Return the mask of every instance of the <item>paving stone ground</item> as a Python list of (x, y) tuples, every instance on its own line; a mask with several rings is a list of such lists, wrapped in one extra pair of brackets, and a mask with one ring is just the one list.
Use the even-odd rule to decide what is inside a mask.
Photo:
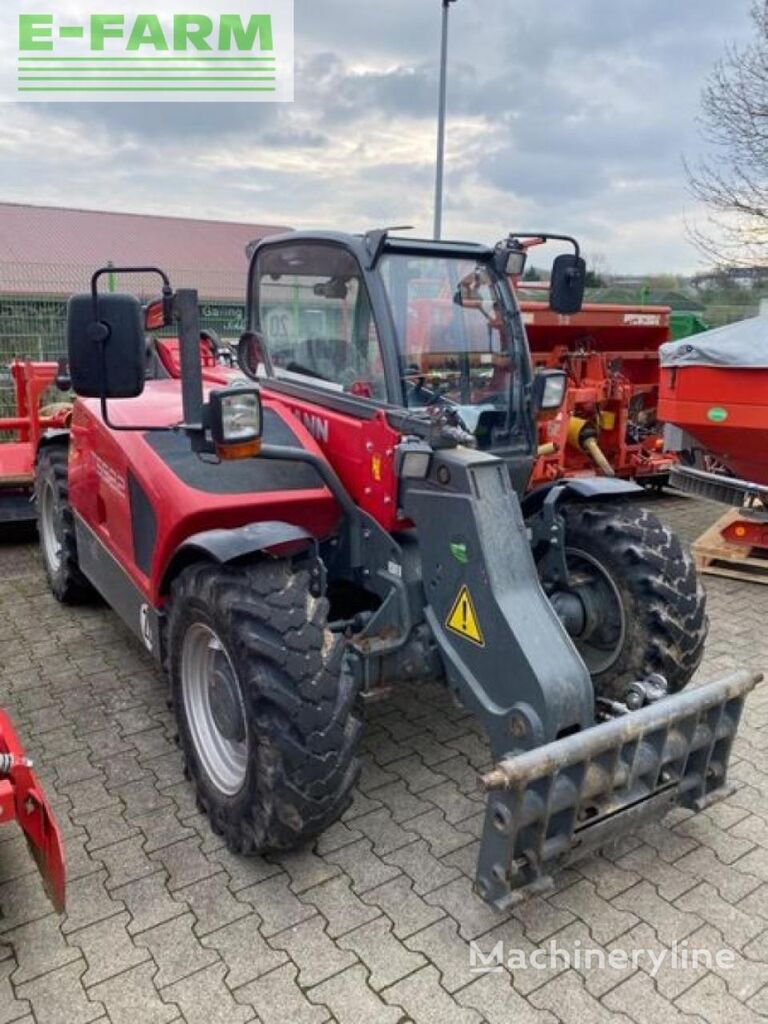
[[(252, 861), (231, 857), (201, 819), (182, 773), (162, 677), (107, 608), (65, 609), (46, 590), (34, 542), (0, 542), (0, 703), (12, 714), (40, 772), (65, 834), (69, 874), (68, 913), (60, 918), (50, 911), (17, 830), (0, 828), (0, 1024), (249, 1024), (320, 1024), (324, 1021), (438, 1024), (593, 1024), (606, 1022), (748, 1024), (768, 1017), (768, 683), (750, 698), (731, 773), (737, 792), (697, 818), (678, 811), (607, 856), (597, 856), (557, 876), (555, 890), (529, 898), (502, 916), (475, 899), (470, 888), (484, 806), (475, 789), (476, 772), (489, 760), (481, 729), (435, 689), (407, 689), (369, 710), (364, 772), (352, 809), (308, 851)], [(706, 579), (712, 627), (701, 680), (738, 667), (768, 668), (768, 586), (711, 578)], [(506, 948), (530, 953), (554, 940), (561, 949), (669, 951), (675, 941), (692, 949), (731, 951), (733, 963), (674, 970), (668, 960), (656, 971), (642, 958), (636, 965), (531, 968), (476, 975), (469, 971), (468, 941), (490, 951), (501, 938)], [(684, 499), (648, 498), (655, 511), (690, 541), (716, 518), (717, 507)]]

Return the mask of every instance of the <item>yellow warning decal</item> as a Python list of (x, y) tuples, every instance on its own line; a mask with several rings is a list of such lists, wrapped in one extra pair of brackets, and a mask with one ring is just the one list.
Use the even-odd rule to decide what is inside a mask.
[(460, 636), (484, 648), (485, 643), (471, 595), (467, 586), (463, 585), (461, 588), (446, 620), (446, 627)]

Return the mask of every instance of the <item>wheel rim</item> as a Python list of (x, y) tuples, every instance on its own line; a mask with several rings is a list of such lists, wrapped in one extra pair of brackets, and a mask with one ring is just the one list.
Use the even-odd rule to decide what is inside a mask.
[(39, 525), (42, 542), (43, 555), (50, 572), (55, 575), (59, 571), (61, 564), (61, 542), (58, 534), (56, 518), (56, 502), (53, 488), (50, 482), (45, 481), (42, 486), (39, 496)]
[(565, 551), (569, 573), (587, 576), (589, 580), (572, 589), (585, 605), (587, 624), (585, 632), (573, 639), (587, 667), (592, 675), (605, 672), (613, 666), (620, 656), (626, 637), (626, 616), (620, 593), (611, 575), (597, 559), (582, 550), (568, 547)]
[(197, 756), (206, 773), (216, 788), (226, 795), (233, 796), (243, 787), (247, 775), (248, 752), (245, 709), (238, 680), (230, 659), (220, 639), (209, 626), (197, 621), (190, 626), (184, 637), (181, 662), (182, 691), (186, 716)]

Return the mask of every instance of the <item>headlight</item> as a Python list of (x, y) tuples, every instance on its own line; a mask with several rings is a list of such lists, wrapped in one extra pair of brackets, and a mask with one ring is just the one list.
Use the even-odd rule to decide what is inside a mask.
[(403, 479), (423, 479), (427, 477), (433, 452), (431, 447), (424, 442), (414, 441), (405, 441), (395, 447), (395, 471), (397, 476)]
[(261, 408), (258, 396), (254, 394), (228, 395), (222, 401), (221, 409), (222, 413), (222, 440), (226, 443), (234, 443), (249, 440), (260, 435)]
[(565, 397), (568, 379), (564, 372), (559, 370), (545, 370), (537, 374), (534, 387), (537, 408), (541, 411), (550, 411), (559, 409), (562, 405)]
[(508, 276), (520, 277), (524, 272), (527, 260), (527, 253), (521, 249), (514, 249), (508, 252), (507, 259), (506, 272)]
[(212, 392), (210, 396), (210, 427), (213, 440), (219, 456), (224, 459), (232, 459), (250, 457), (259, 453), (261, 445), (262, 425), (262, 403), (259, 388), (249, 387), (233, 387), (226, 390)]

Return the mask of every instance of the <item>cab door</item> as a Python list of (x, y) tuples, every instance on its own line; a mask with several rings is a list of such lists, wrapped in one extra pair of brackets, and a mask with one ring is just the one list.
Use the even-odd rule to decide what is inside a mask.
[(305, 240), (266, 247), (257, 257), (254, 269), (252, 321), (264, 339), (270, 366), (264, 385), (276, 392), (313, 435), (358, 504), (390, 529), (395, 520), (397, 491), (394, 470), (394, 448), (399, 436), (388, 424), (386, 414), (390, 408), (392, 373), (387, 366), (364, 275), (356, 256), (341, 244), (317, 240)]

